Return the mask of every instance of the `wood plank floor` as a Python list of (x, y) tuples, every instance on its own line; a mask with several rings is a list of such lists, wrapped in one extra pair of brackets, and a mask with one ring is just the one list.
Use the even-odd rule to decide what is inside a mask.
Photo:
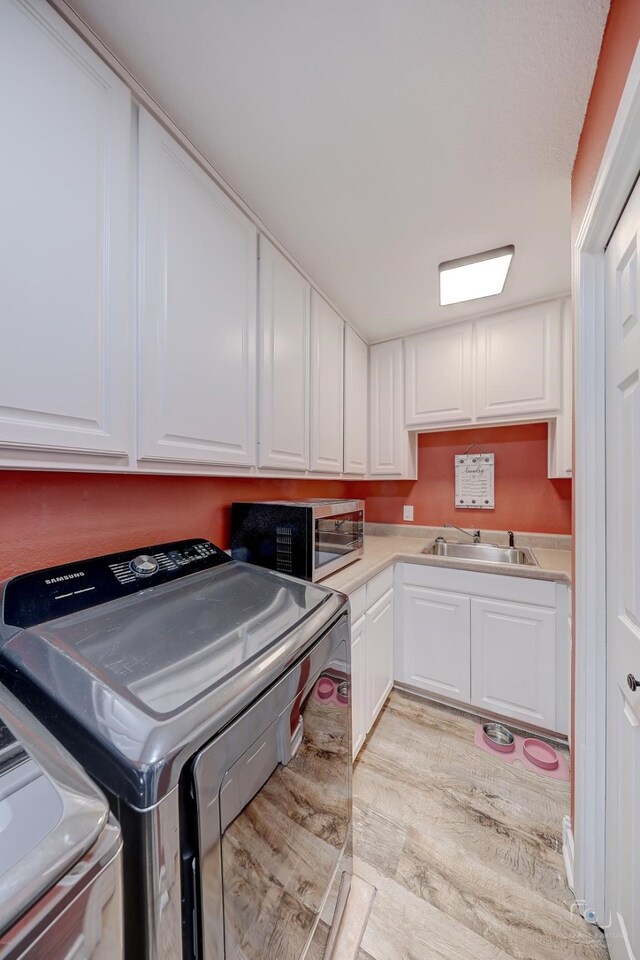
[(378, 891), (360, 953), (360, 960), (608, 960), (603, 934), (583, 920), (572, 907), (573, 898), (565, 880), (561, 836), (562, 817), (569, 811), (569, 784), (526, 771), (519, 763), (508, 764), (473, 746), (474, 719), (394, 690), (354, 770), (354, 871), (375, 886)]

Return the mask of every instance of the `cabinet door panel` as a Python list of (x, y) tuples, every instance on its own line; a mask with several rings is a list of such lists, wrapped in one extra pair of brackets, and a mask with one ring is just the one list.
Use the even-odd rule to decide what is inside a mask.
[(255, 429), (257, 234), (253, 225), (204, 172), (147, 112), (141, 109), (139, 130), (141, 273), (139, 348), (139, 457), (143, 459), (250, 465), (255, 464)]
[(556, 717), (556, 614), (553, 610), (489, 600), (471, 599), (471, 703), (477, 707), (555, 731)]
[(464, 422), (472, 419), (472, 325), (468, 323), (462, 326), (440, 330), (405, 339), (405, 414), (407, 426), (417, 426), (425, 424), (442, 424)]
[(351, 680), (352, 702), (352, 755), (354, 760), (364, 743), (367, 731), (366, 698), (366, 657), (365, 616), (363, 615), (351, 624)]
[(343, 435), (344, 413), (343, 397), (344, 375), (344, 322), (316, 292), (312, 290), (311, 411), (310, 440), (310, 469), (319, 472), (341, 473), (343, 464)]
[(403, 355), (402, 341), (396, 340), (370, 346), (370, 441), (369, 445), (370, 461), (370, 474), (375, 476), (406, 477), (414, 475), (415, 464), (413, 459), (415, 447), (406, 430), (404, 422)]
[(393, 685), (394, 662), (393, 655), (393, 590), (390, 590), (382, 597), (366, 612), (366, 658), (367, 680), (367, 732), (369, 731), (382, 708)]
[(526, 416), (559, 409), (560, 401), (561, 338), (561, 301), (554, 301), (476, 321), (477, 362), (476, 377), (477, 390), (476, 413), (477, 418), (500, 418), (517, 415)]
[(402, 636), (399, 643), (402, 652), (400, 658), (401, 680), (410, 685), (448, 697), (468, 702), (470, 698), (470, 597), (408, 585), (402, 587)]
[(2, 182), (0, 186), (0, 312), (4, 329), (11, 332), (0, 352), (0, 446), (123, 456), (130, 451), (130, 233), (129, 218), (131, 99), (127, 88), (45, 2), (20, 0), (0, 4), (0, 113), (2, 117)]
[(345, 330), (344, 414), (344, 473), (365, 475), (367, 471), (368, 451), (368, 347), (350, 327), (346, 325)]
[(270, 242), (260, 237), (260, 363), (261, 381), (259, 466), (281, 469), (306, 470), (309, 466), (309, 383), (310, 361), (310, 285)]

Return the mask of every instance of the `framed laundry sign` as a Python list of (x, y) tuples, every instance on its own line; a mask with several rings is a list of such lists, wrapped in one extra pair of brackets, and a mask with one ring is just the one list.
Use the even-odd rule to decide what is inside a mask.
[(495, 454), (481, 451), (473, 453), (456, 454), (454, 458), (455, 472), (455, 507), (462, 509), (495, 509), (494, 480)]

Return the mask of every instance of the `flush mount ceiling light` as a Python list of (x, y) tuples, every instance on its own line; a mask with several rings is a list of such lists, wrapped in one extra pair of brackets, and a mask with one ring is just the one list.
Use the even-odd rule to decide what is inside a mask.
[(514, 245), (508, 245), (503, 247), (466, 257), (439, 263), (440, 287), (440, 305), (447, 305), (496, 295), (502, 292), (514, 253)]

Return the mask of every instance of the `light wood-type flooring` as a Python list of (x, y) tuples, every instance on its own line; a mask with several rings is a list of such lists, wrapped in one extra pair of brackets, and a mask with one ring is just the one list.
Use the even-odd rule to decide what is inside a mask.
[(356, 764), (354, 774), (354, 871), (377, 887), (377, 895), (362, 944), (359, 960), (608, 960), (602, 932), (579, 917), (565, 879), (561, 837), (562, 817), (569, 811), (569, 784), (525, 771), (519, 763), (509, 764), (473, 746), (474, 718), (394, 690)]

